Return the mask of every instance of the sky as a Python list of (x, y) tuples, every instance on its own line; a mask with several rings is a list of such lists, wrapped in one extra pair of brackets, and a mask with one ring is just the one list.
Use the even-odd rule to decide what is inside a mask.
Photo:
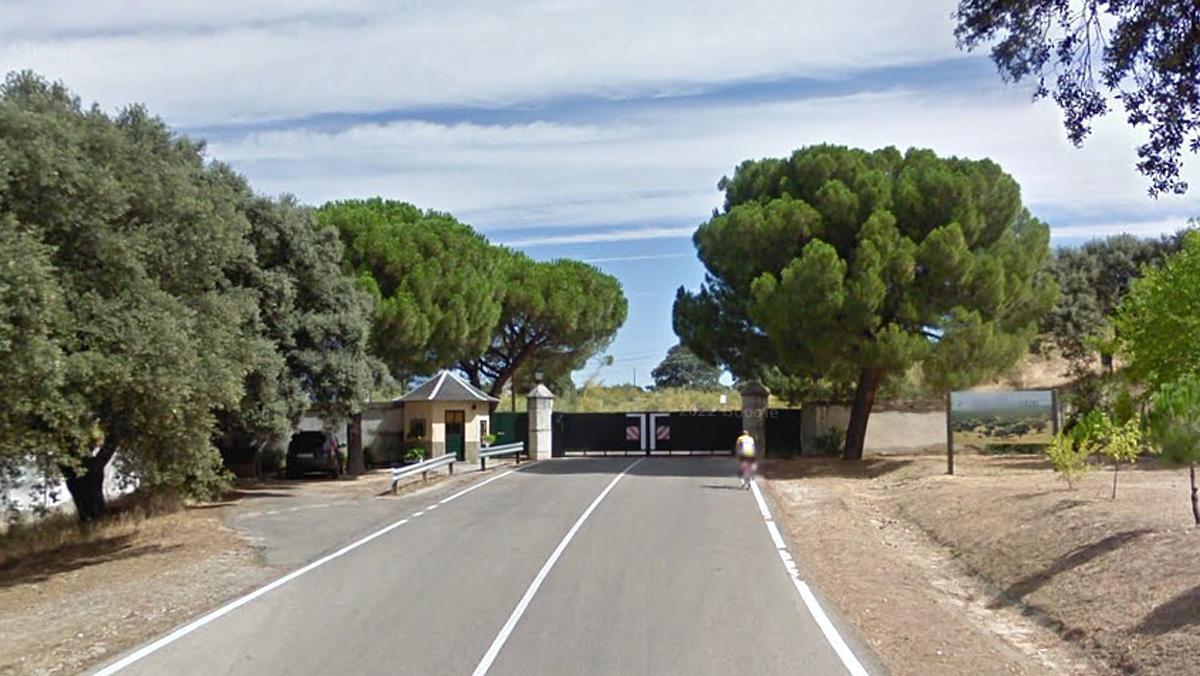
[[(697, 288), (705, 277), (690, 236), (723, 201), (716, 183), (744, 159), (785, 156), (798, 147), (827, 142), (862, 147), (927, 147), (943, 155), (994, 159), (1018, 180), (1028, 209), (1049, 225), (1056, 246), (1122, 232), (1146, 235), (1174, 232), (1200, 211), (1200, 188), (1185, 196), (1147, 197), (1147, 182), (1133, 170), (1141, 135), (1116, 114), (1101, 120), (1082, 149), (1066, 141), (1058, 111), (1049, 102), (1032, 103), (1030, 87), (1002, 82), (986, 55), (960, 52), (953, 39), (954, 0), (693, 1), (561, 0), (516, 1), (276, 0), (230, 2), (213, 0), (0, 0), (0, 70), (33, 69), (111, 111), (138, 101), (186, 135), (208, 139), (208, 154), (244, 173), (260, 193), (292, 193), (307, 203), (378, 195), (452, 213), (490, 238), (544, 260), (565, 257), (587, 260), (621, 280), (630, 305), (629, 318), (609, 349), (613, 366), (579, 372), (609, 383), (650, 383), (649, 373), (674, 342), (670, 309), (678, 287)], [(1190, 156), (1183, 174), (1199, 187), (1198, 163)]]

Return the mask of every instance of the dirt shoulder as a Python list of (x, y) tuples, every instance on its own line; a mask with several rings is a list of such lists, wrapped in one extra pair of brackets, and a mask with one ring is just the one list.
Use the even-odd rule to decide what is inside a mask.
[(192, 510), (148, 519), (135, 525), (107, 529), (103, 535), (53, 553), (24, 560), (0, 570), (0, 674), (43, 674), (74, 673), (161, 633), (264, 580), (269, 571), (258, 563), (256, 552), (222, 523), (215, 513)]
[(1097, 469), (1072, 492), (1036, 457), (991, 458), (969, 455), (959, 458), (956, 477), (945, 476), (944, 458), (936, 456), (892, 456), (850, 465), (837, 460), (801, 459), (777, 463), (767, 468), (768, 485), (805, 571), (897, 674), (1041, 674), (1110, 673), (1177, 674), (1194, 672), (1194, 655), (1200, 647), (1200, 567), (1194, 566), (1198, 533), (1190, 526), (1186, 473), (1148, 465), (1121, 471), (1117, 500), (1110, 500), (1112, 469)]

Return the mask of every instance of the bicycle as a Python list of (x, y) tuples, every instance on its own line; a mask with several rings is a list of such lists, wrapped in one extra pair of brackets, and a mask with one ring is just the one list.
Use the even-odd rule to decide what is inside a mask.
[(754, 478), (756, 466), (755, 460), (748, 458), (744, 458), (739, 461), (738, 475), (741, 480), (741, 488), (744, 490), (749, 490)]

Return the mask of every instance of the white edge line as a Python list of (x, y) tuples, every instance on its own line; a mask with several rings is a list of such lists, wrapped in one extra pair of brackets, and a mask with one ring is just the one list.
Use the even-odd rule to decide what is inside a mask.
[(605, 488), (593, 501), (569, 530), (539, 571), (481, 660), (473, 672), (473, 676), (484, 676), (488, 671), (544, 580), (582, 525), (626, 473), (627, 473), (645, 458), (640, 458), (629, 465), (608, 484)]
[(757, 482), (752, 480), (751, 488), (772, 538), (775, 543), (787, 571), (803, 602), (825, 637), (848, 671), (853, 676), (870, 676), (866, 670), (845, 641), (821, 606), (808, 584), (800, 579), (794, 560), (788, 551), (772, 518)]
[[(403, 518), (298, 569), (187, 624), (115, 662), (95, 672), (92, 676), (110, 676), (183, 637), (283, 585), (409, 522), (410, 518)], [(477, 484), (446, 499), (443, 503), (509, 474), (510, 471)]]
[(765, 520), (771, 520), (772, 518), (771, 514), (762, 494), (757, 485), (757, 482), (752, 482), (751, 487), (760, 513)]
[(786, 550), (786, 545), (774, 521), (767, 521), (766, 524), (774, 544), (778, 550)]
[(439, 501), (439, 504), (446, 504), (468, 493), (515, 472), (517, 470), (509, 470), (505, 472), (469, 487), (443, 499)]

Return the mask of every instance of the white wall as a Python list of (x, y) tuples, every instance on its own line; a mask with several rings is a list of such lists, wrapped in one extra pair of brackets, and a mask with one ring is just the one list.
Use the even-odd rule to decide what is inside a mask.
[[(32, 515), (41, 509), (74, 513), (74, 507), (64, 481), (60, 478), (50, 481), (48, 486), (39, 488), (34, 486), (42, 480), (33, 464), (24, 468), (15, 482), (10, 485), (0, 485), (0, 510), (24, 516)], [(116, 471), (117, 457), (108, 464), (105, 475), (104, 490), (106, 498), (113, 499), (133, 491), (137, 485), (137, 479), (122, 475)], [(0, 521), (7, 515), (0, 513)]]

